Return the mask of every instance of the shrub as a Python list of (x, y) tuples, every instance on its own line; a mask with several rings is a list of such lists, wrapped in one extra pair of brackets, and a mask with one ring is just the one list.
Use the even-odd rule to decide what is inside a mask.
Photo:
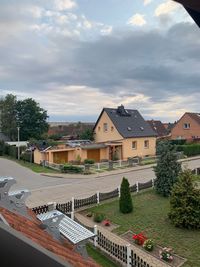
[(133, 239), (135, 243), (139, 245), (143, 245), (145, 241), (146, 239), (147, 241), (147, 239), (143, 233), (141, 233), (133, 235)]
[(4, 154), (5, 149), (5, 145), (4, 141), (0, 141), (0, 156), (3, 156)]
[(71, 165), (70, 164), (66, 164), (62, 166), (61, 171), (64, 173), (82, 173), (83, 171), (83, 167)]
[(104, 219), (105, 218), (104, 214), (100, 213), (95, 213), (94, 216), (94, 222), (101, 223)]
[(130, 191), (129, 184), (128, 180), (127, 180), (124, 176), (121, 184), (120, 191), (119, 207), (120, 211), (125, 214), (128, 213), (132, 212), (133, 208), (132, 200)]
[(143, 248), (148, 251), (152, 251), (154, 248), (154, 241), (152, 239), (148, 239), (146, 240), (145, 240), (143, 244)]
[(200, 229), (200, 190), (196, 188), (195, 187), (193, 183), (193, 176), (190, 170), (186, 170), (180, 174), (179, 180), (173, 188), (170, 200), (170, 210), (169, 217), (173, 224), (177, 227), (181, 227), (191, 229)]
[(165, 260), (163, 261), (171, 262), (173, 260), (172, 249), (170, 248), (164, 247), (166, 248), (161, 249), (159, 252), (160, 259)]
[(94, 164), (96, 162), (92, 159), (85, 159), (84, 162), (84, 164)]
[(157, 165), (158, 166), (154, 167), (155, 173), (157, 178), (155, 186), (156, 186), (156, 191), (160, 194), (166, 197), (170, 195), (172, 187), (177, 180), (179, 174), (181, 170), (181, 165), (177, 160), (177, 155), (175, 154), (175, 150), (173, 146), (168, 142), (162, 142), (160, 145), (160, 155), (158, 159)]
[(183, 145), (177, 146), (177, 151), (183, 151), (184, 155), (189, 156), (187, 157), (192, 156), (199, 155), (200, 153), (200, 144), (190, 144), (186, 145)]

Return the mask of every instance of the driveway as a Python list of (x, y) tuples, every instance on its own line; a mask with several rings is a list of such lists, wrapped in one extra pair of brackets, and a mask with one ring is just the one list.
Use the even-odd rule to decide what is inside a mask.
[[(144, 182), (156, 177), (152, 168), (138, 170), (134, 170), (130, 172), (112, 175), (112, 174), (102, 177), (92, 177), (84, 176), (81, 178), (73, 178), (76, 176), (73, 175), (69, 178), (57, 178), (44, 176), (37, 174), (26, 168), (19, 165), (15, 162), (6, 159), (0, 158), (0, 176), (12, 176), (17, 180), (17, 184), (13, 185), (13, 189), (20, 189), (25, 188), (29, 189), (32, 193), (30, 197), (28, 198), (27, 203), (28, 207), (33, 207), (44, 204), (48, 202), (54, 201), (59, 203), (65, 202), (73, 197), (81, 198), (89, 196), (95, 193), (96, 191), (105, 192), (111, 191), (120, 185), (123, 175), (128, 179), (131, 185), (137, 181)], [(191, 168), (200, 167), (200, 159), (182, 163), (185, 167)]]

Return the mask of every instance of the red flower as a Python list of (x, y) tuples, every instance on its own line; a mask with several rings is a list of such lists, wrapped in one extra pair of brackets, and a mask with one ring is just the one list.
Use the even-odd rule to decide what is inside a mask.
[(103, 225), (106, 226), (110, 226), (111, 224), (110, 220), (107, 220), (107, 219), (103, 221)]
[(143, 245), (144, 242), (147, 238), (142, 232), (141, 233), (133, 235), (133, 238), (136, 244), (141, 245)]

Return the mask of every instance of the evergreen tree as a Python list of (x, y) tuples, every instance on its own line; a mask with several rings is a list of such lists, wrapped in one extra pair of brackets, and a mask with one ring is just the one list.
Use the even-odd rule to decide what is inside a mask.
[(119, 208), (122, 213), (128, 213), (132, 212), (133, 208), (132, 200), (130, 192), (129, 184), (128, 180), (124, 177), (123, 178), (120, 189), (120, 193)]
[(182, 227), (190, 229), (200, 229), (200, 190), (196, 188), (195, 187), (193, 183), (193, 178), (192, 174), (190, 170), (186, 170), (180, 174), (179, 180), (175, 185), (172, 191), (170, 199), (170, 210), (169, 217), (174, 225), (178, 227)]
[(85, 140), (89, 140), (93, 141), (94, 140), (93, 131), (92, 129), (85, 129), (80, 135), (80, 139)]
[(11, 141), (15, 141), (17, 138), (17, 131), (16, 112), (16, 105), (17, 101), (16, 96), (15, 96), (11, 94), (7, 94), (5, 98), (1, 99), (0, 104), (0, 109), (1, 131), (7, 136), (8, 136)]
[(171, 190), (174, 184), (177, 180), (179, 174), (181, 170), (181, 164), (177, 161), (177, 157), (175, 152), (174, 146), (171, 145), (170, 142), (162, 142), (159, 149), (160, 153), (158, 160), (157, 165), (154, 169), (157, 178), (156, 183), (156, 191), (160, 194), (166, 197), (170, 195)]

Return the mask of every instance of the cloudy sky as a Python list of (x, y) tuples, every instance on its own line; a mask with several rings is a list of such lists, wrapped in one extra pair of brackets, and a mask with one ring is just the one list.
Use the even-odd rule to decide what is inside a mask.
[(0, 0), (0, 97), (12, 92), (20, 99), (32, 97), (44, 108), (48, 110), (49, 121), (94, 121), (103, 107), (115, 107), (123, 103), (128, 108), (138, 109), (147, 118), (161, 119), (165, 121), (173, 121), (180, 117), (185, 111), (199, 111), (200, 87), (200, 30), (185, 11), (182, 6), (169, 0), (53, 0)]

